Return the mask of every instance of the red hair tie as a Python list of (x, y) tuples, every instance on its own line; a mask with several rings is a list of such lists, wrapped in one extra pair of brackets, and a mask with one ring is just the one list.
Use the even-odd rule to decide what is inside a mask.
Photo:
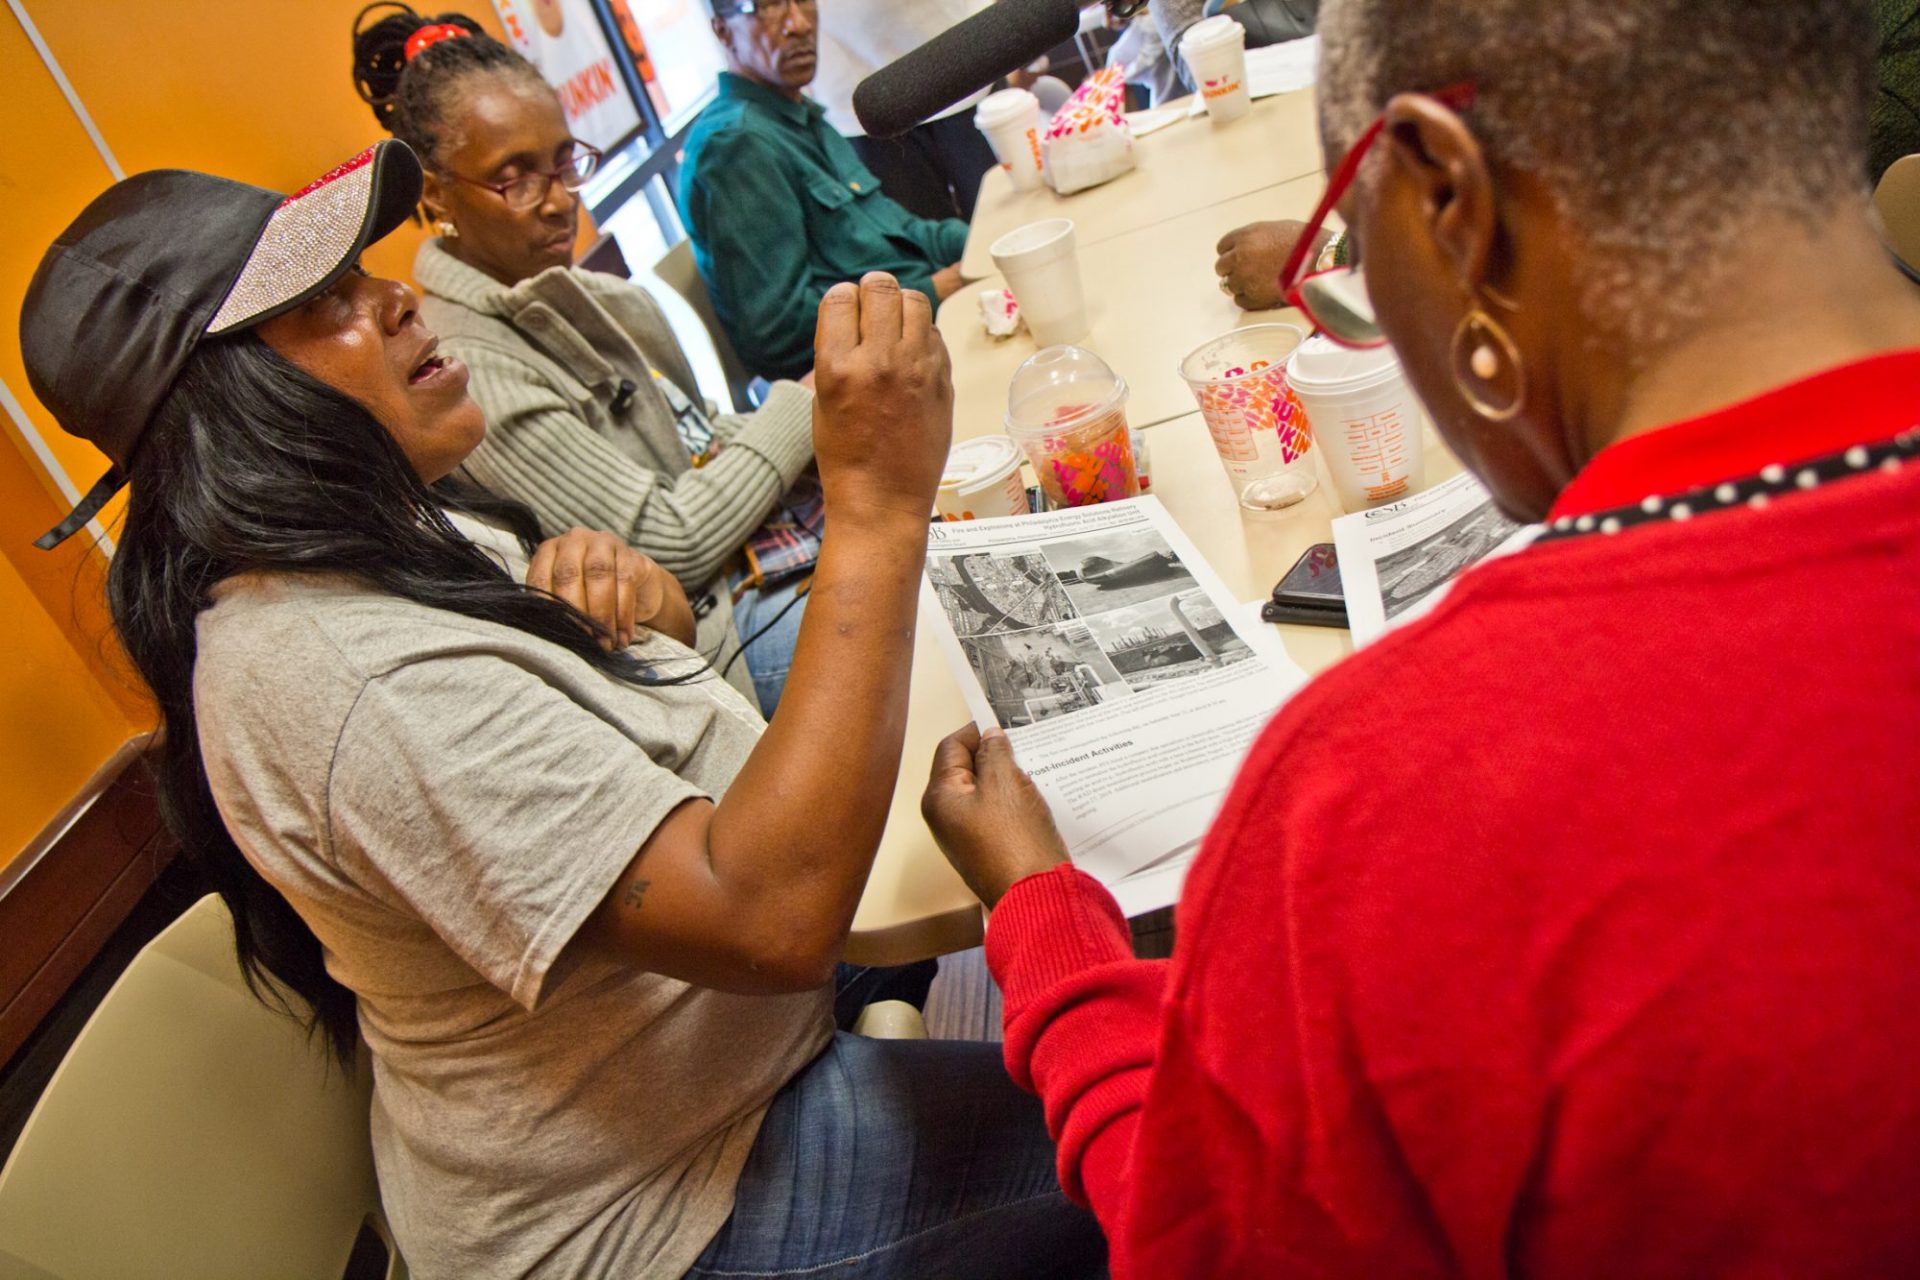
[(471, 34), (464, 27), (451, 23), (438, 23), (424, 26), (415, 31), (406, 41), (404, 47), (404, 60), (409, 63), (430, 47), (444, 40), (465, 37)]

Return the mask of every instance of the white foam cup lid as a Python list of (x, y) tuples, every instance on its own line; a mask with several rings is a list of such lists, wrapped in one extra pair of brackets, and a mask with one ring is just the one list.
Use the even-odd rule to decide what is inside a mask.
[(1011, 88), (993, 93), (981, 101), (975, 112), (976, 124), (983, 128), (992, 128), (1017, 119), (1032, 119), (1038, 121), (1039, 101), (1035, 95), (1025, 89)]
[(981, 437), (955, 444), (949, 454), (940, 485), (941, 490), (958, 491), (978, 489), (1003, 480), (1022, 465), (1025, 455), (1010, 437), (1002, 435)]
[(1233, 18), (1223, 14), (1217, 14), (1191, 26), (1180, 40), (1181, 51), (1210, 51), (1217, 46), (1244, 41), (1245, 37), (1245, 28)]
[(1300, 345), (1288, 364), (1288, 379), (1291, 385), (1304, 392), (1332, 393), (1362, 389), (1401, 376), (1400, 362), (1390, 346), (1360, 350), (1340, 346), (1323, 335), (1316, 335)]

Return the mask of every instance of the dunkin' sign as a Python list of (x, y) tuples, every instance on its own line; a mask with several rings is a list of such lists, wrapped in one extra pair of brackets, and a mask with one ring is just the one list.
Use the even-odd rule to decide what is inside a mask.
[(574, 137), (604, 150), (614, 146), (640, 125), (640, 116), (614, 64), (612, 51), (588, 0), (492, 0), (509, 43), (532, 62), (557, 93)]

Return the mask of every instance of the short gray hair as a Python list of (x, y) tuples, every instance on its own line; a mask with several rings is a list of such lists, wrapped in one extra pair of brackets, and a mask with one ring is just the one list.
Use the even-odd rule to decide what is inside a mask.
[(1647, 298), (1608, 300), (1631, 281), (1659, 284), (1671, 305), (1688, 308), (1683, 281), (1705, 273), (1712, 249), (1763, 215), (1797, 217), (1810, 225), (1830, 214), (1837, 199), (1866, 190), (1867, 115), (1873, 98), (1875, 40), (1869, 0), (1326, 0), (1321, 11), (1323, 120), (1330, 141), (1349, 146), (1396, 93), (1435, 90), (1466, 79), (1479, 85), (1478, 101), (1464, 119), (1490, 157), (1536, 175), (1549, 187), (1596, 260), (1589, 318), (1604, 324)]

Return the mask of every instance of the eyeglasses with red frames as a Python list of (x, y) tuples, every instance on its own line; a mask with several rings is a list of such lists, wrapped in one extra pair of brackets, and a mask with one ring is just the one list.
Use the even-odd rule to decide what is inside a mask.
[(487, 183), (450, 172), (446, 175), (462, 183), (491, 191), (500, 197), (512, 212), (522, 212), (534, 208), (545, 200), (555, 180), (571, 193), (580, 190), (597, 169), (603, 153), (598, 149), (575, 139), (566, 159), (553, 170), (532, 170), (503, 183)]
[[(1302, 276), (1309, 255), (1330, 213), (1351, 187), (1366, 156), (1385, 128), (1385, 115), (1373, 121), (1349, 150), (1330, 179), (1326, 191), (1309, 224), (1280, 272), (1282, 289), (1287, 301), (1304, 312), (1318, 330), (1340, 346), (1364, 349), (1386, 346), (1387, 340), (1378, 323), (1361, 267), (1356, 263)], [(1456, 111), (1469, 110), (1477, 98), (1477, 84), (1462, 81), (1428, 95)]]

